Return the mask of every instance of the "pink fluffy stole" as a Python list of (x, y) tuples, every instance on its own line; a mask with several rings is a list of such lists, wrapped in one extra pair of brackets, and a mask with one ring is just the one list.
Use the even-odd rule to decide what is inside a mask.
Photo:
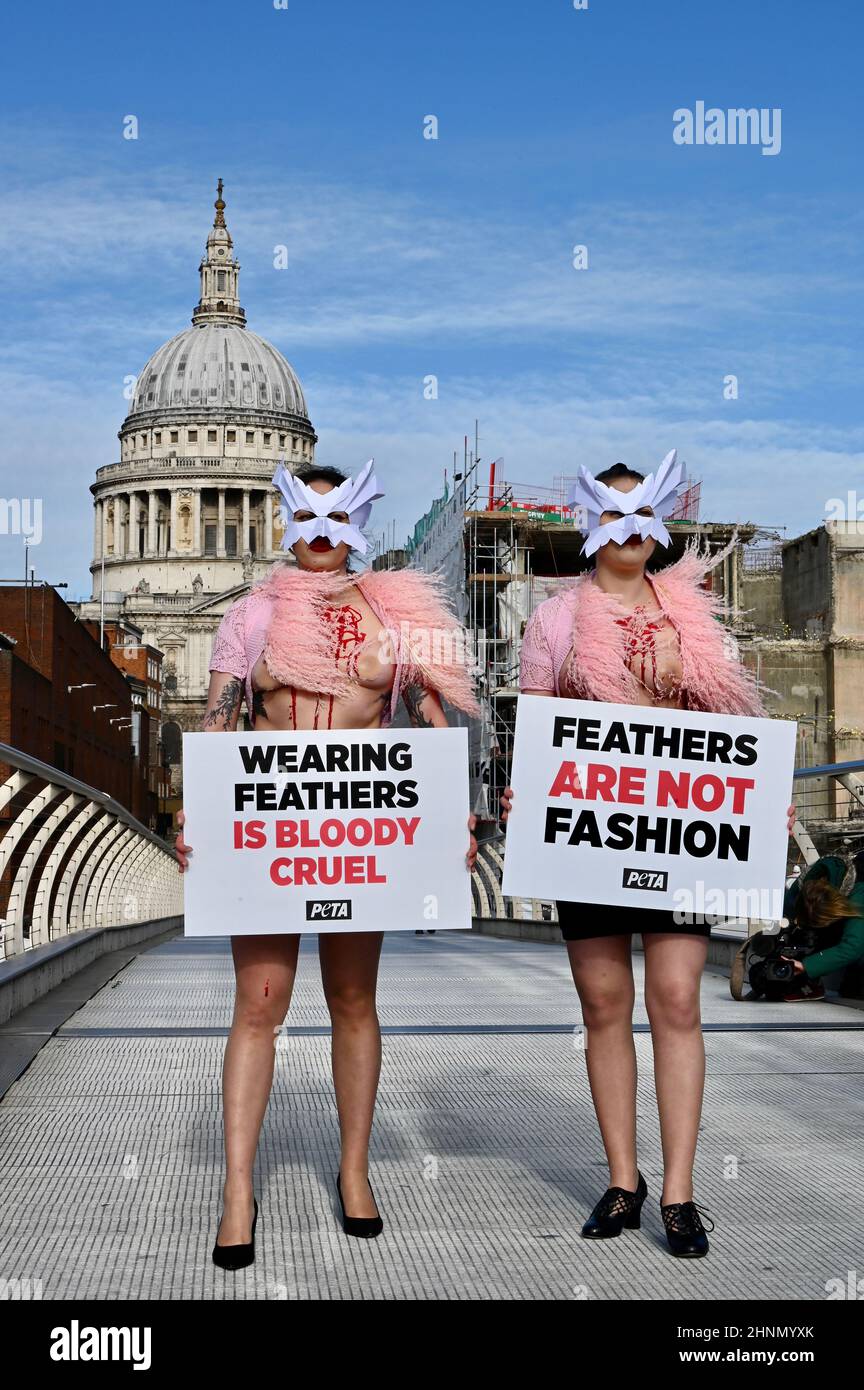
[(334, 662), (324, 609), (346, 585), (356, 584), (370, 604), (376, 608), (390, 634), (393, 660), (399, 665), (400, 690), (415, 682), (434, 690), (454, 706), (472, 714), (479, 713), (472, 682), (469, 644), (464, 632), (446, 602), (442, 577), (413, 570), (367, 571), (355, 576), (314, 574), (286, 565), (279, 567), (258, 587), (273, 603), (263, 654), (269, 670), (279, 684), (344, 698), (351, 689), (351, 680)]
[(414, 682), (434, 690), (454, 707), (476, 716), (481, 712), (474, 694), (472, 671), (474, 663), (469, 635), (458, 621), (450, 606), (443, 575), (411, 569), (389, 571), (367, 571), (360, 578), (360, 587), (370, 602), (377, 605), (385, 616), (397, 657), (402, 664), (400, 683), (402, 688)]
[[(707, 557), (696, 544), (690, 544), (679, 560), (651, 576), (658, 602), (679, 633), (682, 667), (682, 690), (691, 709), (745, 716), (762, 716), (766, 713), (752, 673), (727, 654), (727, 634), (718, 619), (726, 611), (723, 602), (702, 584), (706, 575), (722, 556)], [(573, 697), (619, 703), (634, 703), (639, 685), (625, 663), (626, 633), (613, 620), (622, 613), (617, 599), (596, 587), (587, 575), (576, 581), (569, 593), (573, 614), (573, 654), (568, 668), (569, 682), (565, 694)]]
[(272, 676), (282, 685), (319, 694), (344, 697), (350, 692), (351, 682), (346, 673), (338, 669), (333, 657), (325, 614), (325, 607), (346, 584), (345, 576), (310, 573), (293, 566), (281, 565), (253, 592), (261, 592), (273, 603), (263, 651), (265, 662)]

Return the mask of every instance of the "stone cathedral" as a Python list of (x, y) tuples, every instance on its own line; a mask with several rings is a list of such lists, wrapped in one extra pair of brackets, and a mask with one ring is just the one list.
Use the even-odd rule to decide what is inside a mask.
[(200, 298), (188, 327), (156, 350), (137, 377), (131, 408), (119, 432), (120, 460), (98, 469), (93, 487), (95, 514), (92, 599), (80, 607), (87, 617), (99, 617), (104, 582), (105, 616), (127, 618), (143, 631), (143, 640), (163, 650), (163, 723), (165, 744), (175, 761), (180, 730), (200, 727), (209, 675), (207, 670), (214, 633), (225, 610), (284, 553), (280, 549), (279, 495), (270, 481), (281, 457), (290, 465), (312, 460), (317, 440), (297, 375), (278, 349), (249, 330), (239, 296), (239, 265), (226, 223), (220, 178), (213, 225), (200, 266)]

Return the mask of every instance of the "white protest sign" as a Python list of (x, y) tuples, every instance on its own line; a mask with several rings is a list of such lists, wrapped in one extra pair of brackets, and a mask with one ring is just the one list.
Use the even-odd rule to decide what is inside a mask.
[(467, 729), (452, 729), (183, 734), (185, 835), (194, 850), (185, 879), (185, 933), (189, 936), (378, 931), (471, 928), (471, 885), (466, 863), (469, 800)]
[(776, 921), (781, 916), (788, 841), (785, 812), (791, 800), (796, 728), (795, 722), (522, 695), (518, 702), (512, 774), (513, 808), (508, 820), (503, 888), (504, 894), (677, 911), (726, 917), (757, 916)]

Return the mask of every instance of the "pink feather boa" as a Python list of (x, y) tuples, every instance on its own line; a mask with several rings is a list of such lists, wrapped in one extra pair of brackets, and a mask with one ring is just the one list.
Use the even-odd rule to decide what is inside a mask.
[[(726, 612), (724, 603), (703, 584), (706, 575), (723, 557), (725, 551), (708, 559), (696, 543), (688, 546), (679, 560), (650, 576), (660, 606), (679, 634), (682, 669), (682, 692), (690, 709), (745, 716), (764, 716), (766, 712), (753, 674), (737, 659), (730, 659), (726, 647), (728, 636), (718, 619)], [(622, 610), (617, 600), (583, 576), (568, 591), (573, 619), (573, 653), (567, 672), (569, 678), (566, 696), (617, 703), (636, 703), (638, 684), (625, 662), (626, 631), (614, 622)]]
[(334, 664), (324, 609), (346, 586), (355, 585), (380, 615), (390, 635), (393, 661), (398, 665), (400, 691), (417, 682), (435, 691), (453, 706), (476, 716), (480, 712), (473, 691), (468, 638), (446, 601), (443, 578), (415, 570), (367, 571), (357, 575), (311, 573), (290, 565), (281, 565), (258, 588), (274, 602), (264, 648), (264, 659), (273, 677), (284, 686), (344, 698), (352, 688), (350, 678)]

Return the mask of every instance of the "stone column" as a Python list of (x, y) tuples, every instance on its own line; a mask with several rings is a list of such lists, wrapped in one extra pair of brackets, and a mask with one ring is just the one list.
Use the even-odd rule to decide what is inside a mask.
[(124, 526), (126, 499), (124, 494), (117, 493), (114, 500), (115, 506), (114, 514), (115, 520), (114, 549), (115, 556), (119, 559), (125, 558), (126, 550), (124, 532)]
[(196, 556), (201, 556), (203, 547), (202, 542), (201, 519), (201, 488), (196, 486), (193, 497), (193, 516), (192, 520), (193, 532), (193, 538), (192, 553)]
[(250, 511), (250, 492), (248, 487), (244, 487), (242, 493), (242, 528), (240, 544), (238, 549), (241, 556), (249, 551)]
[(226, 489), (221, 486), (218, 490), (217, 540), (216, 553), (218, 558), (225, 558), (225, 497)]
[(93, 554), (94, 560), (100, 560), (103, 553), (103, 505), (101, 499), (96, 499), (94, 503), (94, 541)]
[(139, 501), (137, 491), (132, 490), (129, 494), (127, 553), (137, 559), (139, 555), (138, 532), (138, 525)]
[(157, 495), (155, 489), (148, 489), (148, 504), (147, 541), (146, 552), (147, 556), (156, 557), (158, 550), (158, 537), (157, 526), (158, 504)]
[(115, 559), (122, 558), (122, 500), (120, 494), (114, 494), (112, 498), (113, 508), (112, 537), (113, 555)]
[(273, 493), (268, 489), (265, 493), (265, 516), (263, 545), (262, 554), (266, 559), (272, 554), (273, 548)]
[(176, 489), (171, 489), (170, 494), (170, 544), (167, 551), (168, 556), (176, 554), (177, 539), (178, 531), (178, 493)]

